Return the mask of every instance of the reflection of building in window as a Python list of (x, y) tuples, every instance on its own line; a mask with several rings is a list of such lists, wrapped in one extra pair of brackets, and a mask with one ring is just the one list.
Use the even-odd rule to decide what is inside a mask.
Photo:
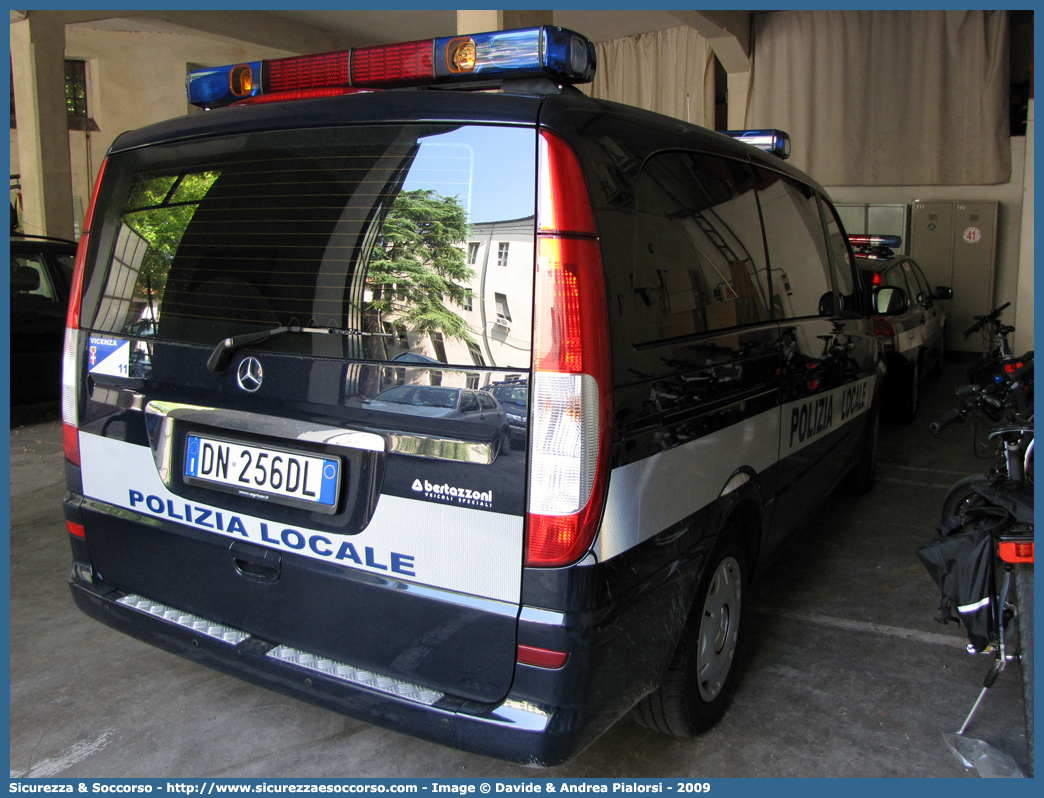
[(485, 361), (477, 344), (473, 342), (469, 342), (468, 347), (471, 358), (474, 365), (480, 367), (485, 367)]
[[(442, 363), (448, 363), (444, 337), (441, 332), (428, 333), (435, 351), (435, 359)], [(427, 372), (429, 381), (433, 385), (441, 385), (443, 373), (438, 369), (432, 369)]]
[(384, 332), (388, 337), (387, 339), (392, 346), (401, 348), (407, 350), (409, 349), (408, 336), (407, 331), (404, 325), (400, 323), (395, 323), (387, 321), (382, 321), (382, 327)]
[(444, 337), (442, 332), (435, 332), (431, 334), (436, 358), (440, 363), (447, 363), (446, 349)]
[[(461, 245), (466, 260), (475, 259), (469, 266), (474, 274), (467, 286), (472, 293), (459, 306), (453, 305), (469, 328), (471, 341), (453, 338), (442, 333), (408, 332), (394, 315), (383, 320), (382, 331), (387, 334), (395, 333), (396, 338), (384, 338), (385, 356), (389, 359), (406, 352), (463, 368), (526, 368), (530, 362), (534, 243), (534, 217), (471, 224), (468, 242)], [(458, 387), (483, 387), (493, 378), (490, 372), (479, 373), (450, 370), (445, 372), (442, 384)], [(397, 367), (393, 378), (409, 384), (428, 384), (431, 379), (439, 379), (436, 372), (412, 361), (412, 366)], [(495, 268), (494, 259), (503, 250), (513, 252), (509, 262), (504, 268)]]
[[(534, 217), (471, 224), (468, 252), (477, 249), (477, 259), (474, 265), (475, 277), (472, 287), (475, 300), (471, 309), (466, 309), (462, 314), (472, 330), (476, 331), (474, 340), (486, 366), (500, 367), (528, 363), (532, 320), (532, 299), (534, 244)], [(462, 342), (446, 341), (453, 362), (462, 362), (461, 355), (467, 358)], [(494, 258), (498, 258), (499, 267), (494, 264)]]
[[(96, 328), (124, 332), (135, 332), (127, 326), (138, 319), (131, 317), (131, 303), (137, 300), (139, 307), (149, 308), (148, 302), (143, 302), (141, 297), (134, 297), (134, 290), (137, 284), (142, 264), (149, 249), (149, 242), (127, 225), (121, 225), (118, 232), (108, 279), (103, 295), (100, 317), (96, 320)], [(142, 286), (146, 293), (151, 286)]]
[(495, 300), (497, 319), (497, 323), (510, 328), (511, 317), (508, 305), (507, 295), (500, 293), (495, 293)]

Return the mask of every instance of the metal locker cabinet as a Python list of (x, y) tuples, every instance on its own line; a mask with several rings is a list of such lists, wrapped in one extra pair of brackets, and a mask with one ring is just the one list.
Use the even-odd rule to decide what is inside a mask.
[(949, 351), (982, 352), (981, 338), (974, 336), (965, 340), (963, 333), (973, 322), (973, 316), (986, 313), (992, 309), (997, 237), (998, 201), (955, 200), (951, 201), (914, 201), (912, 213), (910, 255), (921, 267), (931, 287), (948, 286), (954, 290), (953, 299), (942, 302), (947, 318), (946, 346)]

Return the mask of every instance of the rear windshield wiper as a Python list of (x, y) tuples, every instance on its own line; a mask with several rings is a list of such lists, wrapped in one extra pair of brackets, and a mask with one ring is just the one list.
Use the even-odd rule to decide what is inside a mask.
[(385, 333), (367, 332), (354, 329), (345, 329), (318, 327), (306, 327), (290, 325), (273, 328), (255, 333), (249, 333), (226, 338), (217, 345), (211, 354), (207, 362), (207, 368), (214, 372), (220, 372), (226, 369), (233, 353), (237, 350), (250, 345), (260, 343), (288, 333), (324, 334), (365, 337), (394, 337), (393, 334)]

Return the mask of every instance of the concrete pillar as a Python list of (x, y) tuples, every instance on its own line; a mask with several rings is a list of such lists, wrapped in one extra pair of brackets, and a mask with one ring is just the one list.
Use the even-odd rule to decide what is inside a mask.
[(728, 112), (727, 125), (730, 130), (744, 129), (746, 125), (746, 113), (750, 87), (752, 64), (750, 58), (750, 11), (706, 11), (676, 10), (669, 13), (683, 23), (693, 28), (706, 39), (727, 73)]
[(457, 34), (461, 35), (496, 30), (507, 30), (553, 24), (553, 12), (549, 10), (457, 10)]
[(65, 41), (64, 21), (57, 13), (41, 11), (28, 11), (26, 18), (10, 23), (10, 39), (17, 122), (18, 155), (21, 178), (25, 232), (70, 238), (74, 236), (71, 159), (65, 93), (64, 61)]

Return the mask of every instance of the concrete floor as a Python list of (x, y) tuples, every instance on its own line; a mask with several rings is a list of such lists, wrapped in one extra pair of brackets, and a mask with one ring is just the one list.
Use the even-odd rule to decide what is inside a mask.
[[(557, 777), (969, 777), (944, 744), (941, 733), (958, 728), (978, 693), (990, 659), (967, 655), (962, 630), (934, 622), (939, 593), (914, 555), (914, 547), (932, 536), (945, 487), (963, 475), (986, 467), (973, 457), (969, 426), (955, 428), (939, 439), (928, 433), (927, 423), (949, 409), (964, 367), (949, 364), (943, 377), (927, 384), (919, 417), (910, 427), (883, 427), (878, 486), (865, 497), (830, 499), (753, 590), (748, 640), (753, 641), (734, 703), (719, 726), (696, 740), (678, 740), (649, 732), (626, 717), (572, 762), (541, 775)], [(78, 613), (65, 586), (70, 556), (60, 503), (64, 491), (60, 425), (53, 416), (11, 429), (11, 775), (38, 777), (541, 777), (535, 771), (430, 744), (282, 697), (124, 637)], [(1013, 666), (1001, 676), (968, 732), (1027, 765), (1019, 673)]]

